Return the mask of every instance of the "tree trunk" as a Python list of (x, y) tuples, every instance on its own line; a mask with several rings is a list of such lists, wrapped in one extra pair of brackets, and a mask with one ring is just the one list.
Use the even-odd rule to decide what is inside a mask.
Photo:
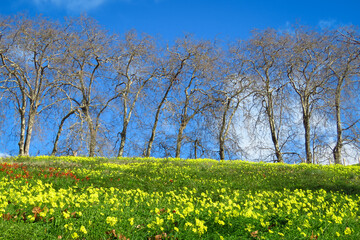
[(91, 126), (89, 125), (90, 130), (90, 134), (89, 151), (89, 157), (94, 157), (95, 155), (95, 151), (97, 143), (96, 141), (97, 135), (97, 128), (94, 128), (92, 123)]
[(220, 160), (224, 160), (225, 158), (225, 153), (224, 142), (225, 142), (222, 136), (220, 136), (219, 141), (219, 152)]
[(268, 102), (266, 107), (266, 111), (268, 118), (271, 133), (272, 141), (274, 146), (276, 158), (277, 158), (277, 162), (281, 163), (284, 162), (282, 154), (280, 150), (278, 138), (276, 132), (275, 121), (273, 111), (273, 105), (272, 96), (270, 92), (268, 95)]
[(198, 140), (197, 138), (194, 142), (194, 158), (197, 159), (197, 152)]
[(183, 137), (183, 133), (185, 129), (187, 124), (185, 120), (182, 120), (180, 126), (177, 137), (176, 145), (176, 149), (175, 158), (180, 158), (181, 146)]
[(25, 112), (21, 110), (20, 111), (20, 138), (18, 143), (19, 149), (19, 156), (24, 156), (24, 147), (25, 137), (26, 127)]
[(83, 112), (85, 115), (89, 130), (90, 134), (90, 139), (88, 143), (88, 156), (90, 157), (94, 157), (95, 155), (96, 142), (97, 132), (97, 128), (94, 128), (94, 125), (91, 117), (89, 111), (89, 106), (87, 106), (83, 108)]
[(227, 100), (227, 103), (224, 110), (221, 123), (219, 135), (219, 154), (220, 160), (224, 160), (225, 158), (225, 140), (226, 130), (225, 132), (226, 126), (226, 119), (227, 113), (230, 107), (231, 100), (229, 97)]
[(127, 135), (127, 129), (129, 121), (127, 120), (125, 121), (124, 122), (124, 123), (122, 131), (120, 134), (121, 136), (120, 146), (119, 149), (117, 158), (118, 157), (123, 157), (125, 144)]
[(186, 58), (182, 60), (180, 66), (175, 74), (171, 79), (168, 88), (167, 88), (163, 97), (157, 108), (157, 109), (154, 122), (152, 129), (151, 135), (149, 140), (148, 143), (146, 151), (144, 155), (146, 157), (150, 157), (151, 151), (155, 136), (156, 132), (156, 130), (160, 114), (162, 107), (166, 100), (169, 93), (179, 74), (181, 73), (185, 63), (185, 61), (188, 59)]
[(269, 122), (271, 133), (272, 141), (274, 146), (276, 158), (277, 158), (277, 162), (282, 163), (284, 162), (282, 154), (280, 150), (278, 139), (276, 133), (275, 125), (274, 120), (273, 118), (269, 118)]
[(152, 129), (150, 139), (149, 139), (147, 147), (145, 152), (144, 157), (150, 157), (152, 146), (155, 138), (156, 130), (157, 126), (160, 113), (160, 108), (158, 108), (156, 114), (154, 123)]
[(54, 142), (53, 149), (51, 155), (54, 156), (55, 156), (55, 153), (56, 155), (58, 148), (57, 150), (58, 143), (62, 130), (64, 124), (67, 118), (68, 118), (78, 110), (71, 110), (67, 115), (63, 117), (60, 123), (56, 137)]
[(188, 109), (188, 105), (189, 99), (187, 91), (193, 79), (192, 79), (189, 84), (189, 86), (185, 89), (186, 97), (183, 109), (183, 112), (181, 116), (181, 120), (179, 129), (177, 137), (176, 145), (175, 158), (180, 158), (181, 146), (183, 137), (183, 133), (190, 119), (189, 120), (187, 115)]
[(32, 106), (29, 113), (29, 114), (27, 126), (25, 142), (24, 147), (24, 154), (25, 156), (29, 156), (30, 143), (31, 141), (32, 136), (33, 128), (35, 122), (36, 112), (36, 108), (35, 110)]
[(149, 140), (148, 143), (146, 151), (144, 155), (144, 157), (150, 157), (151, 151), (155, 136), (156, 132), (156, 130), (160, 114), (162, 107), (165, 102), (174, 82), (175, 81), (171, 81), (171, 82), (166, 90), (166, 91), (162, 99), (157, 108), (157, 109), (154, 122), (152, 129), (151, 135)]
[(341, 79), (338, 83), (336, 90), (335, 97), (335, 112), (336, 116), (337, 134), (337, 141), (333, 151), (334, 160), (335, 164), (341, 164), (341, 153), (343, 145), (342, 133), (341, 114), (340, 100), (341, 90), (342, 81)]
[[(311, 164), (312, 162), (312, 156), (310, 140), (310, 115), (305, 112), (303, 112), (303, 122), (305, 133), (305, 143), (306, 159), (306, 163)], [(306, 111), (304, 108), (303, 111)]]

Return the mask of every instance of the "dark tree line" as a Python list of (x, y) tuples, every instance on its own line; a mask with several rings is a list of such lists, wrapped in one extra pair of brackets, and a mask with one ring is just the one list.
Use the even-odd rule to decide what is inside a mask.
[[(43, 153), (55, 155), (121, 156), (192, 157), (227, 159), (244, 158), (280, 162), (302, 162), (311, 163), (332, 162), (342, 165), (344, 158), (355, 159), (359, 150), (359, 82), (360, 38), (357, 29), (351, 26), (333, 29), (318, 29), (297, 25), (287, 32), (270, 29), (253, 32), (248, 40), (225, 43), (208, 40), (200, 40), (188, 35), (167, 43), (148, 35), (131, 31), (123, 35), (110, 34), (92, 19), (87, 17), (72, 18), (57, 22), (40, 16), (35, 18), (19, 15), (0, 18), (0, 132), (4, 151), (10, 148), (5, 142), (18, 144), (17, 154), (25, 156), (36, 153), (34, 149), (43, 149)], [(34, 138), (38, 146), (31, 146)]]

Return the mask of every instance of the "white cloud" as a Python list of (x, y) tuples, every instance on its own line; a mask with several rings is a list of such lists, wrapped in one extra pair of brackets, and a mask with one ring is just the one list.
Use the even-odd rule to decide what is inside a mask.
[(11, 156), (5, 153), (0, 153), (0, 158), (6, 157), (10, 157)]
[(33, 0), (33, 1), (37, 6), (41, 7), (45, 7), (49, 5), (53, 5), (57, 7), (66, 9), (67, 10), (79, 12), (88, 10), (96, 8), (103, 4), (106, 0)]

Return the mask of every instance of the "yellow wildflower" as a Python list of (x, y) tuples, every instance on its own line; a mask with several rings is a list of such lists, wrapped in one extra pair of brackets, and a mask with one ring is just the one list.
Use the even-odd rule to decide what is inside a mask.
[(346, 227), (345, 232), (344, 230), (345, 235), (350, 235), (352, 232), (350, 228), (348, 227)]
[(75, 232), (71, 235), (73, 239), (76, 239), (80, 236)]
[(85, 234), (87, 234), (87, 230), (86, 229), (84, 226), (81, 226), (80, 229), (80, 231), (84, 233)]
[(108, 217), (107, 216), (106, 221), (110, 226), (114, 226), (117, 222), (118, 221), (116, 217)]

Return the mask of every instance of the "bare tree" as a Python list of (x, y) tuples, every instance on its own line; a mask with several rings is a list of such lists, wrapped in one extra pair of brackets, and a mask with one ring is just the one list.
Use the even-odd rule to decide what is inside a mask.
[(53, 148), (51, 154), (53, 156), (55, 156), (57, 154), (58, 150), (58, 145), (61, 134), (66, 120), (70, 117), (77, 112), (80, 114), (80, 108), (76, 108), (78, 107), (72, 109), (64, 116), (63, 116), (58, 127), (58, 131), (57, 131), (55, 139), (53, 144)]
[(254, 86), (255, 97), (262, 103), (264, 113), (267, 119), (275, 154), (277, 162), (283, 162), (284, 161), (279, 138), (282, 126), (280, 125), (281, 121), (279, 121), (282, 116), (276, 116), (274, 113), (283, 107), (281, 105), (285, 104), (283, 97), (284, 92), (283, 90), (288, 81), (284, 81), (286, 75), (284, 51), (288, 46), (289, 38), (286, 34), (282, 35), (271, 28), (267, 30), (258, 32), (253, 32), (253, 35), (248, 44), (248, 61), (250, 65), (249, 74), (256, 79)]
[(17, 16), (9, 25), (9, 31), (6, 35), (2, 36), (1, 44), (0, 59), (2, 66), (2, 72), (5, 77), (0, 84), (10, 96), (17, 112), (19, 113), (20, 135), (18, 144), (19, 148), (19, 155), (29, 155), (30, 145), (34, 126), (37, 116), (55, 104), (60, 99), (54, 100), (56, 95), (58, 83), (56, 71), (52, 67), (57, 62), (61, 47), (60, 46), (61, 30), (56, 22), (51, 22), (44, 18), (38, 17), (31, 19), (24, 16)]
[(325, 87), (329, 80), (329, 74), (326, 68), (329, 58), (329, 49), (328, 42), (325, 35), (319, 32), (302, 28), (297, 28), (293, 38), (292, 46), (288, 57), (286, 60), (288, 63), (288, 67), (287, 74), (293, 89), (298, 96), (300, 103), (302, 115), (302, 120), (305, 134), (304, 139), (305, 144), (306, 160), (307, 163), (313, 163), (313, 159), (311, 147), (311, 120), (313, 112), (319, 108), (320, 103), (324, 100), (323, 95)]
[(163, 61), (160, 74), (161, 74), (163, 80), (158, 88), (159, 93), (162, 88), (164, 89), (159, 103), (157, 104), (154, 122), (152, 126), (151, 135), (147, 143), (147, 146), (144, 155), (145, 157), (149, 157), (151, 153), (152, 148), (155, 137), (157, 127), (159, 120), (163, 107), (166, 102), (171, 91), (175, 84), (179, 82), (178, 78), (185, 70), (185, 66), (187, 62), (192, 56), (193, 58), (193, 53), (190, 52), (186, 53), (181, 53), (177, 51), (178, 45), (174, 45), (172, 49), (167, 48), (167, 55), (165, 61)]
[(120, 96), (112, 90), (109, 78), (109, 73), (110, 51), (113, 41), (113, 37), (109, 35), (92, 19), (83, 16), (77, 19), (70, 19), (67, 23), (67, 31), (64, 40), (65, 51), (62, 72), (62, 84), (68, 99), (72, 104), (68, 111), (61, 120), (55, 141), (52, 154), (55, 154), (57, 150), (57, 143), (64, 123), (71, 115), (76, 113), (80, 119), (84, 119), (87, 124), (89, 134), (87, 139), (88, 151), (88, 156), (95, 156), (97, 149), (97, 137), (101, 123), (101, 117), (104, 112), (112, 101)]
[(333, 107), (335, 111), (336, 127), (336, 144), (333, 150), (333, 155), (335, 164), (342, 164), (342, 150), (345, 142), (351, 140), (345, 136), (344, 140), (343, 132), (351, 129), (360, 119), (354, 119), (353, 122), (345, 122), (346, 128), (343, 127), (342, 111), (344, 107), (343, 101), (348, 102), (354, 95), (345, 92), (351, 90), (356, 81), (357, 80), (353, 78), (358, 76), (358, 67), (360, 51), (358, 47), (360, 45), (354, 37), (356, 33), (355, 29), (349, 28), (345, 30), (348, 34), (346, 39), (340, 31), (333, 31), (329, 33), (332, 37), (329, 46), (331, 47), (332, 53), (329, 60), (328, 67), (333, 75), (329, 87), (331, 89), (330, 93), (335, 102), (328, 104)]
[(117, 156), (122, 158), (124, 152), (128, 129), (132, 115), (135, 110), (136, 103), (146, 87), (149, 84), (159, 76), (159, 69), (158, 60), (156, 55), (157, 51), (155, 41), (149, 35), (144, 35), (139, 37), (135, 31), (129, 31), (124, 38), (118, 45), (118, 51), (112, 61), (112, 65), (117, 75), (117, 84), (116, 91), (121, 96), (122, 108), (122, 129), (120, 133), (120, 145)]
[(218, 57), (212, 43), (208, 41), (196, 41), (190, 36), (186, 36), (183, 38), (178, 40), (172, 52), (173, 54), (178, 55), (178, 59), (180, 62), (185, 58), (190, 57), (183, 63), (184, 65), (182, 71), (177, 77), (178, 83), (173, 93), (173, 99), (175, 100), (170, 103), (172, 109), (174, 109), (175, 119), (179, 125), (176, 136), (175, 158), (179, 158), (181, 152), (182, 142), (184, 138), (184, 132), (189, 122), (198, 114), (206, 110), (211, 104), (210, 96), (209, 93), (212, 79), (209, 79), (210, 74), (213, 70), (214, 63)]
[[(0, 107), (1, 111), (0, 111), (0, 133), (2, 132), (1, 130), (3, 130), (2, 127), (1, 127), (5, 119), (5, 115), (7, 114), (5, 106), (7, 106), (10, 104), (7, 104), (8, 100), (7, 96), (5, 94), (7, 93), (6, 89), (7, 89), (5, 80), (4, 82), (2, 78), (7, 78), (7, 76), (6, 71), (3, 71), (4, 66), (0, 61)], [(5, 39), (5, 36), (9, 34), (9, 28), (11, 21), (7, 18), (1, 17), (0, 20), (0, 54), (4, 54), (8, 51), (7, 46)]]
[(221, 160), (225, 159), (226, 146), (233, 121), (233, 119), (244, 100), (252, 94), (251, 87), (253, 81), (249, 76), (247, 72), (248, 65), (247, 64), (247, 59), (244, 54), (244, 46), (243, 42), (239, 42), (230, 48), (217, 62), (218, 68), (217, 66), (218, 71), (213, 71), (214, 77), (217, 81), (213, 82), (212, 91), (212, 110), (213, 108), (212, 118), (217, 122), (215, 131), (218, 133), (216, 133), (219, 150), (219, 156)]

